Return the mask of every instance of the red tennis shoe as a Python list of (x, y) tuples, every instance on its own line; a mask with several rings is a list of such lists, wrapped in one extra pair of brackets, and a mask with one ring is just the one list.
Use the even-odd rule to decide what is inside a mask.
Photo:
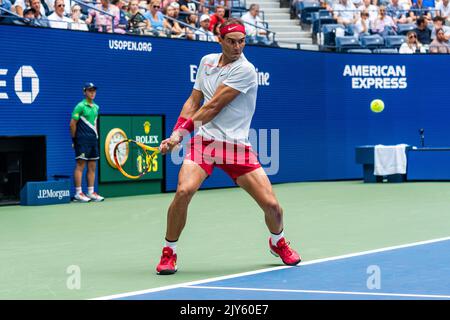
[(270, 236), (269, 239), (269, 243), (270, 251), (274, 256), (279, 257), (281, 258), (284, 264), (291, 266), (297, 265), (301, 260), (301, 258), (297, 252), (291, 248), (289, 246), (289, 242), (286, 242), (286, 241), (284, 237), (282, 238), (278, 241), (276, 246), (273, 245)]
[(159, 275), (169, 275), (174, 274), (177, 270), (176, 262), (177, 258), (177, 255), (173, 253), (173, 250), (169, 247), (164, 247), (162, 253), (161, 259), (158, 265), (157, 266), (156, 270)]

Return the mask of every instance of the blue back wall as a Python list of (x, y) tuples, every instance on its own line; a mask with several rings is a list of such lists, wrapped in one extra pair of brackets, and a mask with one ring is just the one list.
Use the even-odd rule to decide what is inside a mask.
[[(448, 94), (448, 75), (450, 71), (450, 55), (365, 55), (324, 53), (248, 46), (244, 51), (246, 56), (268, 80), (259, 87), (256, 112), (252, 124), (253, 129), (278, 129), (280, 140), (280, 161), (277, 173), (269, 177), (274, 183), (300, 181), (348, 179), (362, 178), (362, 169), (354, 162), (354, 146), (368, 144), (419, 144), (418, 128), (424, 128), (428, 146), (450, 146), (450, 108)], [(48, 177), (57, 174), (72, 175), (74, 163), (69, 130), (70, 115), (74, 107), (82, 98), (82, 84), (87, 81), (94, 82), (99, 88), (96, 101), (102, 114), (166, 114), (166, 136), (169, 135), (184, 102), (192, 90), (191, 69), (198, 64), (203, 55), (221, 50), (218, 44), (180, 40), (78, 32), (52, 29), (39, 29), (11, 26), (0, 26), (0, 135), (47, 135), (47, 153)], [(373, 88), (361, 89), (352, 88), (352, 75), (343, 75), (345, 66), (400, 66), (406, 71), (406, 89)], [(39, 78), (39, 92), (33, 103), (22, 103), (15, 91), (16, 74), (22, 66), (31, 66)], [(205, 182), (204, 187), (232, 186), (232, 181), (217, 168), (212, 177)], [(167, 190), (175, 190), (179, 166), (174, 164), (167, 158)], [(113, 40), (126, 41), (120, 44), (151, 46), (151, 51), (142, 51), (111, 48)], [(377, 115), (369, 110), (370, 101), (380, 97), (385, 103), (385, 110)], [(22, 92), (31, 91), (32, 81), (24, 75)], [(386, 76), (388, 82), (396, 76)]]

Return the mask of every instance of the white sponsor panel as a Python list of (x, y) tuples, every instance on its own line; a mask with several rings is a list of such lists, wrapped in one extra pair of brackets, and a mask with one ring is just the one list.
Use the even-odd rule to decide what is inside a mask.
[(40, 189), (38, 192), (38, 199), (58, 198), (60, 200), (64, 197), (70, 197), (70, 193), (69, 190), (61, 190), (55, 191), (52, 189)]
[(157, 144), (159, 143), (158, 138), (158, 136), (154, 135), (156, 136), (136, 136), (135, 139), (136, 142), (147, 144)]
[(343, 76), (351, 78), (352, 89), (407, 89), (406, 65), (344, 65)]
[(147, 52), (151, 52), (152, 50), (152, 43), (148, 42), (136, 41), (114, 40), (109, 40), (109, 48), (112, 50), (123, 50), (130, 51)]
[[(35, 100), (39, 93), (40, 89), (39, 78), (32, 66), (21, 66), (15, 75), (14, 80), (14, 89), (17, 96), (23, 104), (32, 104)], [(6, 88), (8, 85), (7, 81), (0, 78), (0, 99), (9, 99), (9, 95), (5, 92), (1, 92), (2, 88)], [(31, 91), (24, 91), (24, 86), (23, 84), (25, 79), (30, 79), (31, 83)], [(6, 76), (8, 73), (8, 69), (0, 69), (0, 76)]]

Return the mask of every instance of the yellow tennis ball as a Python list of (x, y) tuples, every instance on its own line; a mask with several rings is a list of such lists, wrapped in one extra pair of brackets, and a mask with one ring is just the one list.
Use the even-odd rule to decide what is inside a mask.
[(382, 112), (384, 109), (384, 103), (383, 101), (379, 99), (376, 99), (371, 102), (370, 107), (373, 112), (378, 113)]

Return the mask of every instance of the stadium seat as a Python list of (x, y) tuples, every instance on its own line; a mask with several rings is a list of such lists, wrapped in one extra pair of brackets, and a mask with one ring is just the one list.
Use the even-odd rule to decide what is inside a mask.
[(373, 53), (382, 54), (396, 54), (398, 53), (398, 49), (396, 48), (380, 48), (376, 49), (373, 49)]
[(368, 49), (361, 48), (359, 49), (351, 49), (347, 50), (347, 53), (358, 53), (371, 54), (372, 52), (372, 50)]
[(364, 36), (361, 37), (361, 43), (362, 47), (371, 49), (380, 48), (384, 46), (384, 38), (377, 34), (376, 35), (372, 35)]
[(324, 46), (335, 47), (336, 43), (335, 41), (336, 35), (336, 29), (340, 28), (345, 31), (345, 26), (341, 24), (324, 24), (321, 29), (323, 36), (323, 44)]
[(312, 12), (311, 14), (312, 34), (316, 34), (320, 32), (322, 26), (328, 24), (336, 24), (337, 20), (333, 18), (332, 14), (329, 11), (325, 10), (321, 10), (317, 12)]
[(321, 8), (322, 10), (320, 3), (318, 2), (309, 2), (307, 1), (303, 2), (304, 1), (297, 3), (297, 15), (301, 22), (301, 23), (306, 24), (311, 24), (311, 14), (315, 12), (318, 12)]
[(340, 52), (344, 52), (348, 50), (349, 49), (361, 49), (361, 46), (357, 37), (351, 36), (341, 36), (335, 38), (336, 46), (336, 50)]
[(408, 31), (411, 31), (415, 29), (416, 28), (416, 24), (412, 23), (410, 24), (398, 24), (397, 27), (397, 34), (400, 35), (406, 35)]
[(400, 47), (406, 40), (405, 36), (386, 36), (384, 37), (385, 41), (385, 46), (388, 48), (400, 48)]

